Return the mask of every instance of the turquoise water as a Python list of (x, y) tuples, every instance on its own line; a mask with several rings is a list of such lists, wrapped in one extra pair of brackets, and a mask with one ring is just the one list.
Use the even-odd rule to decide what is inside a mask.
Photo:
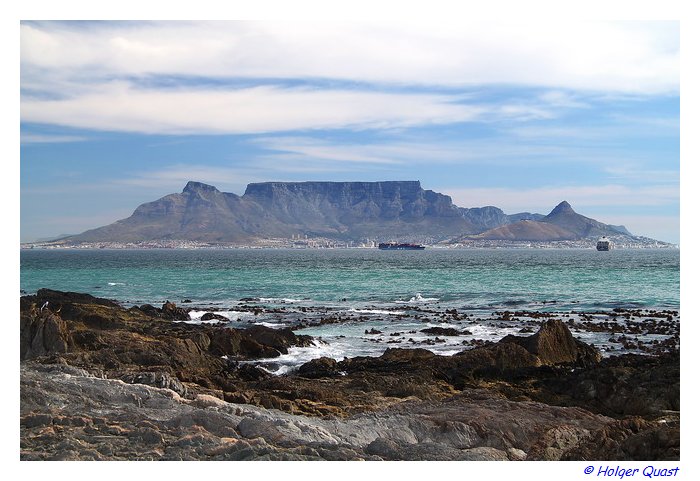
[[(596, 322), (609, 322), (617, 307), (638, 310), (631, 322), (641, 322), (651, 314), (640, 309), (679, 311), (679, 250), (617, 250), (606, 252), (567, 249), (519, 250), (478, 249), (470, 250), (427, 249), (423, 251), (384, 251), (365, 249), (308, 250), (162, 250), (22, 250), (21, 255), (21, 290), (30, 294), (43, 287), (67, 291), (84, 292), (118, 301), (127, 306), (147, 303), (159, 306), (168, 299), (190, 309), (190, 323), (201, 323), (203, 313), (214, 310), (228, 318), (232, 327), (248, 327), (251, 323), (273, 327), (292, 327), (317, 339), (313, 347), (297, 348), (273, 360), (254, 361), (274, 373), (284, 373), (315, 357), (328, 356), (339, 360), (345, 357), (381, 355), (388, 347), (425, 348), (448, 356), (469, 347), (475, 341), (496, 341), (508, 334), (521, 335), (524, 326), (535, 330), (540, 321), (519, 313), (514, 319), (503, 318), (502, 311), (544, 311), (563, 320), (580, 320), (584, 314)], [(596, 346), (607, 356), (623, 352), (621, 344), (611, 339), (611, 333), (574, 329), (573, 335)], [(664, 334), (644, 333), (633, 338), (648, 343), (661, 342), (674, 332)], [(434, 327), (458, 329), (460, 336), (437, 336), (422, 331)]]
[(608, 252), (580, 249), (528, 249), (518, 250), (480, 249), (466, 250), (430, 249), (423, 251), (384, 251), (365, 249), (305, 250), (269, 250), (247, 249), (224, 250), (40, 250), (21, 250), (21, 290), (31, 293), (42, 287), (88, 293), (117, 300), (126, 304), (161, 303), (166, 299), (175, 301), (192, 300), (194, 305), (225, 305), (243, 298), (258, 298), (299, 301), (316, 306), (335, 306), (342, 300), (356, 308), (408, 301), (419, 293), (424, 298), (438, 299), (444, 307), (473, 308), (507, 307), (549, 309), (594, 309), (617, 307), (679, 308), (680, 279), (679, 275), (680, 255), (679, 250), (615, 250)]

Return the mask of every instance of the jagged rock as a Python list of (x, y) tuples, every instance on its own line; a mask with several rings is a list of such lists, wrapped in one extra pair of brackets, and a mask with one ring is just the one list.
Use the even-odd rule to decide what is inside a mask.
[(161, 309), (163, 317), (173, 320), (185, 321), (190, 320), (190, 318), (187, 310), (176, 306), (176, 304), (167, 300), (163, 305)]
[(72, 340), (67, 328), (66, 322), (47, 308), (43, 310), (31, 309), (29, 311), (20, 315), (20, 359), (30, 359), (52, 353), (63, 353), (68, 351), (70, 344)]
[(538, 367), (542, 365), (542, 361), (535, 355), (531, 353), (521, 346), (514, 343), (499, 342), (491, 345), (463, 351), (455, 355), (455, 358), (459, 360), (460, 367), (468, 366), (474, 369), (494, 369), (498, 371), (512, 370), (524, 368)]
[[(20, 359), (43, 357), (53, 358), (53, 362), (66, 362), (92, 369), (100, 369), (117, 377), (129, 372), (157, 372), (159, 377), (146, 382), (160, 384), (164, 382), (177, 392), (186, 392), (171, 378), (181, 382), (196, 382), (208, 388), (230, 388), (226, 373), (232, 370), (224, 356), (246, 359), (278, 356), (292, 346), (311, 344), (311, 337), (297, 336), (290, 329), (276, 330), (261, 326), (241, 330), (203, 325), (195, 326), (184, 323), (174, 323), (164, 320), (162, 312), (156, 312), (154, 317), (148, 317), (142, 309), (125, 309), (117, 305), (110, 305), (97, 298), (77, 297), (78, 303), (66, 301), (71, 296), (52, 293), (55, 299), (63, 299), (59, 312), (36, 308), (35, 297), (29, 296), (21, 301), (20, 326)], [(177, 306), (163, 309), (177, 315)]]
[(539, 331), (531, 336), (525, 337), (509, 335), (500, 340), (499, 343), (512, 343), (520, 345), (539, 358), (542, 364), (551, 365), (566, 363), (572, 363), (580, 365), (591, 365), (601, 361), (601, 356), (597, 349), (574, 338), (568, 328), (560, 319), (549, 319), (542, 324)]
[(204, 314), (203, 314), (201, 318), (202, 321), (218, 320), (224, 322), (229, 322), (230, 320), (226, 317), (222, 315), (209, 312), (208, 312)]

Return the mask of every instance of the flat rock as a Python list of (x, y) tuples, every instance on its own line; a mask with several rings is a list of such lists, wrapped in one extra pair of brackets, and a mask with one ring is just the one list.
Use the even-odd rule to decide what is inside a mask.
[(86, 372), (61, 366), (23, 363), (21, 367), (21, 390), (22, 402), (20, 415), (21, 459), (287, 459), (375, 459), (440, 460), (445, 459), (494, 460), (509, 459), (508, 452), (535, 454), (546, 450), (553, 430), (567, 428), (571, 433), (571, 444), (588, 439), (589, 434), (610, 425), (615, 421), (577, 408), (552, 407), (538, 403), (518, 403), (470, 390), (441, 402), (412, 402), (342, 420), (300, 416), (252, 406), (227, 403), (216, 399), (197, 396), (194, 400), (184, 399), (171, 390), (90, 376)]

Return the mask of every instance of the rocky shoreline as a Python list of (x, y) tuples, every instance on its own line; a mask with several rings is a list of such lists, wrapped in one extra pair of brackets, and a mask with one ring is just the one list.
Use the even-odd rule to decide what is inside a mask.
[[(453, 356), (441, 356), (422, 348), (388, 348), (380, 357), (320, 358), (306, 363), (294, 371), (279, 377), (246, 361), (254, 359), (274, 358), (294, 347), (310, 345), (314, 340), (289, 328), (275, 329), (259, 326), (237, 329), (214, 324), (194, 325), (181, 322), (188, 311), (173, 304), (124, 308), (115, 302), (86, 295), (41, 289), (34, 295), (20, 298), (21, 405), (20, 410), (20, 458), (24, 460), (63, 459), (274, 460), (678, 460), (680, 456), (680, 359), (678, 343), (671, 343), (649, 355), (627, 354), (603, 358), (597, 349), (574, 338), (569, 329), (602, 329), (598, 323), (568, 322), (542, 315), (530, 332), (468, 347)], [(665, 317), (644, 327), (664, 329)], [(441, 331), (435, 335), (448, 336), (455, 333)]]

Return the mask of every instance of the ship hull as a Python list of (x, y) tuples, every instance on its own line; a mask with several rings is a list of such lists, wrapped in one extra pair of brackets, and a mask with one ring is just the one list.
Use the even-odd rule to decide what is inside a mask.
[(414, 244), (404, 244), (384, 243), (380, 243), (378, 247), (381, 250), (424, 250), (425, 246)]

